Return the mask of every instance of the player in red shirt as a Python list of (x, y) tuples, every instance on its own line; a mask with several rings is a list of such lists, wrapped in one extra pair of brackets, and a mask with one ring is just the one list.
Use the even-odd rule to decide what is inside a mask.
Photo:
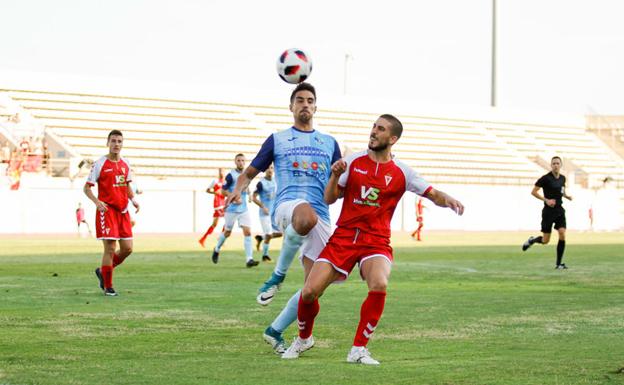
[(357, 263), (361, 275), (368, 285), (369, 293), (361, 307), (360, 318), (352, 348), (347, 357), (347, 362), (375, 365), (380, 363), (372, 358), (366, 347), (369, 339), (376, 327), (384, 309), (387, 285), (390, 274), (393, 257), (390, 241), (391, 230), (390, 222), (396, 207), (405, 192), (410, 191), (427, 198), (439, 206), (452, 208), (457, 214), (462, 215), (465, 208), (461, 203), (444, 192), (436, 190), (408, 166), (392, 157), (391, 150), (402, 134), (402, 123), (392, 115), (386, 114), (380, 116), (374, 124), (370, 136), (368, 150), (351, 155), (334, 163), (329, 181), (325, 189), (325, 201), (329, 204), (333, 203), (340, 197), (344, 197), (342, 209), (335, 231), (313, 266), (302, 291), (298, 306), (299, 336), (281, 357), (288, 359), (297, 358), (299, 354), (315, 345), (312, 335), (314, 320), (319, 311), (318, 298), (332, 282), (346, 279)]
[[(132, 180), (131, 169), (128, 161), (121, 157), (121, 150), (123, 146), (123, 134), (118, 130), (113, 130), (108, 135), (107, 144), (109, 148), (109, 154), (95, 161), (83, 190), (86, 195), (96, 206), (96, 236), (98, 240), (102, 240), (104, 249), (101, 267), (96, 269), (95, 273), (98, 278), (101, 288), (106, 296), (118, 296), (112, 285), (113, 269), (124, 261), (132, 252), (133, 243), (132, 238), (132, 228), (128, 205), (129, 200), (139, 212), (139, 205), (136, 201), (130, 184)], [(98, 187), (98, 197), (94, 195), (91, 189), (96, 183)], [(116, 242), (119, 242), (119, 250), (116, 251)]]
[(418, 242), (419, 241), (422, 241), (421, 234), (422, 229), (424, 225), (424, 220), (423, 215), (424, 207), (423, 200), (422, 196), (417, 198), (416, 207), (416, 220), (418, 224), (417, 228), (411, 235), (412, 238), (416, 238)]
[(85, 214), (84, 209), (79, 201), (78, 206), (76, 210), (76, 217), (77, 225), (78, 235), (80, 235), (80, 227), (83, 222), (86, 226), (90, 236), (91, 235), (92, 235), (89, 224), (88, 223), (85, 218)]
[(206, 192), (214, 195), (213, 205), (214, 209), (213, 216), (213, 222), (204, 235), (200, 238), (199, 242), (202, 247), (205, 247), (204, 244), (207, 237), (209, 235), (213, 232), (218, 223), (219, 218), (224, 218), (225, 197), (223, 193), (222, 187), (225, 182), (223, 170), (222, 168), (218, 168), (218, 180), (213, 180), (207, 189)]

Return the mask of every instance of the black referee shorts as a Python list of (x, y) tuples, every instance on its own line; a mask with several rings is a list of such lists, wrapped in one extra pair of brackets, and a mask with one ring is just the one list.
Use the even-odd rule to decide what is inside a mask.
[(560, 228), (566, 228), (566, 223), (565, 210), (561, 207), (557, 207), (553, 208), (549, 207), (544, 207), (542, 211), (541, 231), (544, 233), (551, 233), (552, 231), (553, 224), (556, 231)]

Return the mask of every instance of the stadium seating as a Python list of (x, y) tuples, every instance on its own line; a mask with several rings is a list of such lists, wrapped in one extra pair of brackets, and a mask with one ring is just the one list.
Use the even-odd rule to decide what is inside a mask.
[[(269, 133), (292, 125), (292, 116), (286, 107), (186, 100), (9, 89), (0, 89), (45, 126), (47, 131), (60, 137), (85, 159), (95, 159), (103, 154), (106, 134), (112, 129), (121, 129), (125, 135), (124, 154), (142, 176), (167, 177), (213, 177), (218, 167), (231, 168), (234, 154), (241, 152), (251, 159)], [(597, 180), (609, 175), (620, 183), (624, 182), (621, 159), (594, 135), (581, 126), (543, 124), (507, 119), (478, 120), (460, 117), (421, 116), (407, 113), (399, 114), (404, 123), (404, 135), (394, 151), (396, 155), (433, 182), (446, 183), (507, 184), (529, 185), (545, 170), (533, 159), (558, 154)], [(355, 151), (366, 148), (369, 130), (378, 113), (371, 112), (319, 109), (315, 117), (316, 127), (335, 136), (343, 147)]]

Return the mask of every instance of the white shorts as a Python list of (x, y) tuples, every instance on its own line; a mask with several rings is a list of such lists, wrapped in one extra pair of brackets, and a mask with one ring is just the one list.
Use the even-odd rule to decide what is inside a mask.
[(249, 211), (244, 212), (240, 213), (229, 212), (225, 212), (224, 216), (225, 220), (224, 229), (227, 231), (231, 231), (235, 224), (237, 220), (239, 227), (251, 227), (251, 222), (250, 218)]
[(274, 232), (272, 226), (271, 222), (271, 218), (268, 214), (264, 216), (260, 216), (260, 221), (262, 228), (263, 234), (266, 235), (270, 235)]
[[(314, 261), (316, 260), (327, 243), (331, 234), (331, 225), (319, 218), (315, 227), (309, 232), (300, 249), (300, 259), (305, 257)], [(292, 223), (292, 216), (295, 208), (300, 204), (309, 202), (302, 199), (296, 199), (282, 202), (275, 210), (273, 217), (273, 228), (278, 230), (279, 232), (284, 233), (285, 229)]]

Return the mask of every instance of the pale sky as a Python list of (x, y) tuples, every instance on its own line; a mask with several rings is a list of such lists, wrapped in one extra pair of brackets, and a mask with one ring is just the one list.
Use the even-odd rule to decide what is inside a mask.
[[(486, 106), (490, 103), (491, 0), (335, 1), (298, 2), (278, 0), (247, 1), (197, 0), (54, 0), (0, 0), (0, 87), (7, 70), (47, 72), (89, 76), (173, 82), (208, 87), (233, 86), (275, 91), (288, 86), (276, 76), (275, 61), (284, 49), (292, 47), (303, 49), (313, 58), (314, 69), (309, 80), (323, 93), (343, 94), (345, 54), (353, 55), (348, 70), (347, 95), (402, 98), (434, 104), (472, 104)], [(624, 2), (619, 0), (498, 0), (498, 105), (507, 108), (536, 108), (585, 113), (589, 106), (601, 113), (624, 113)]]

